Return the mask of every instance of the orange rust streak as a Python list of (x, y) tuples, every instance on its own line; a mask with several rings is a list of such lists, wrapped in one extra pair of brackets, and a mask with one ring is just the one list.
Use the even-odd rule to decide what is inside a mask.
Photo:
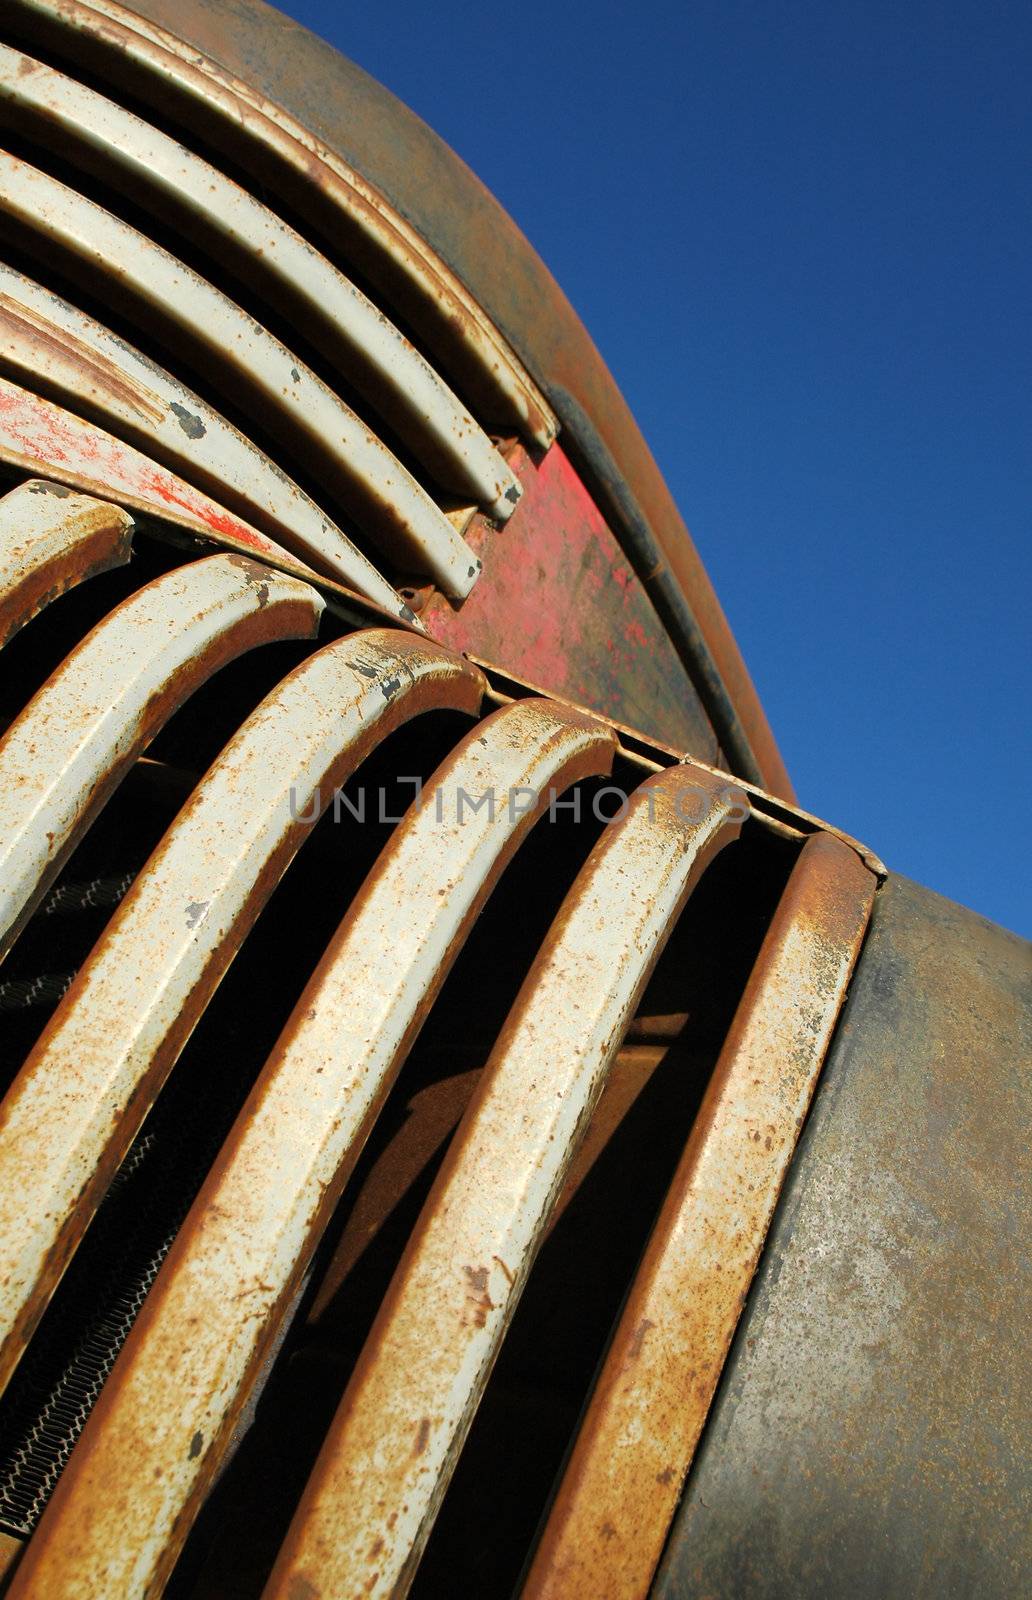
[[(0, 291), (0, 340), (9, 338), (13, 354), (7, 357), (8, 364), (16, 367), (19, 376), (25, 371), (25, 361), (39, 350), (48, 352), (103, 395), (109, 395), (131, 407), (138, 415), (153, 422), (160, 422), (165, 414), (163, 406), (155, 397), (69, 332), (35, 314)], [(5, 358), (0, 346), (0, 362)]]
[(73, 494), (62, 486), (42, 480), (28, 480), (0, 501), (0, 527), (5, 513), (16, 516), (15, 505), (34, 495), (55, 497), (68, 504), (68, 546), (56, 547), (40, 560), (38, 549), (8, 583), (0, 574), (0, 648), (7, 644), (17, 631), (61, 594), (91, 577), (128, 562), (132, 551), (133, 521), (120, 507)]
[(649, 1587), (721, 1371), (863, 937), (876, 881), (845, 843), (820, 834), (805, 845), (763, 944), (605, 1361), (522, 1594), (525, 1600), (637, 1600)]
[(276, 544), (132, 448), (53, 403), (0, 378), (0, 457), (44, 475), (55, 475), (89, 491), (167, 515), (197, 531), (218, 533), (270, 558), (282, 566), (314, 576), (311, 571)]

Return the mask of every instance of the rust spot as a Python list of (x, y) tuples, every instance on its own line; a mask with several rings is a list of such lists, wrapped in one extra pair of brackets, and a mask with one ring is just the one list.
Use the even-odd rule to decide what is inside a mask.
[(10, 330), (15, 342), (15, 348), (32, 355), (37, 365), (62, 375), (64, 385), (72, 385), (77, 393), (85, 385), (121, 404), (126, 405), (139, 416), (153, 422), (161, 422), (163, 414), (160, 404), (152, 394), (86, 343), (57, 324), (35, 313), (0, 291), (0, 328)]
[(469, 1283), (471, 1294), (467, 1297), (473, 1306), (473, 1318), (475, 1326), (482, 1328), (486, 1325), (487, 1315), (495, 1306), (488, 1291), (488, 1269), (482, 1266), (475, 1268), (466, 1265), (463, 1269)]
[(646, 1335), (656, 1324), (650, 1319), (644, 1316), (639, 1323), (632, 1338), (628, 1353), (628, 1360), (637, 1360), (641, 1353)]

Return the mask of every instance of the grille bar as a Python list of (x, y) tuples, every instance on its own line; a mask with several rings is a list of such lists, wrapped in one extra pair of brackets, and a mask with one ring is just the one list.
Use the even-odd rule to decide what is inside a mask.
[(17, 630), (67, 589), (101, 572), (126, 563), (130, 559), (133, 525), (131, 517), (122, 508), (71, 492), (59, 485), (33, 478), (0, 498), (0, 646), (7, 643)]
[(387, 544), (398, 567), (427, 573), (449, 594), (461, 598), (471, 591), (481, 564), (438, 506), (384, 444), (306, 364), (219, 289), (121, 219), (30, 164), (0, 150), (0, 209), (32, 232), (48, 251), (55, 249), (102, 273), (104, 282), (129, 311), (133, 300), (173, 325), (189, 343), (205, 351), (220, 376), (228, 374), (277, 418), (277, 424), (311, 452), (313, 465), (329, 489), (352, 500), (354, 513), (377, 544)]
[(869, 917), (876, 881), (847, 844), (820, 834), (805, 844), (775, 914), (614, 1335), (522, 1594), (526, 1600), (568, 1600), (577, 1597), (635, 1600), (647, 1591), (662, 1550), (824, 1057)]
[(260, 450), (199, 397), (94, 319), (0, 262), (0, 361), (17, 380), (31, 388), (41, 385), (73, 410), (100, 416), (106, 425), (189, 480), (235, 501), (247, 515), (313, 567), (334, 575), (398, 616), (403, 604), (391, 585), (316, 504)]
[[(23, 1581), (55, 1597), (86, 1581), (124, 1595), (148, 1593), (167, 1573), (203, 1492), (217, 1468), (232, 1426), (376, 1112), (480, 906), (545, 803), (545, 792), (608, 768), (616, 743), (605, 726), (546, 702), (527, 701), (498, 711), (458, 746), (394, 834), (296, 1008), (215, 1168), (192, 1210), (111, 1381), (102, 1411), (90, 1425), (25, 1558)], [(500, 804), (457, 819), (456, 793), (482, 794), (486, 788), (538, 796), (537, 803)], [(99, 1484), (106, 1514), (96, 1516)]]
[(316, 653), (283, 680), (246, 721), (198, 786), (127, 895), (4, 1099), (0, 1127), (0, 1227), (10, 1269), (0, 1293), (0, 1383), (5, 1384), (113, 1174), (194, 1026), (259, 912), (299, 847), (323, 800), (323, 785), (332, 790), (385, 734), (429, 705), (476, 710), (484, 684), (480, 674), (465, 662), (406, 634), (372, 632), (350, 636)]
[[(271, 1041), (224, 1064), (236, 1086), (203, 1140), (180, 1125), (219, 1055), (182, 1061), (154, 1115), (150, 1107), (241, 944), (263, 941), (253, 922), (335, 787), (396, 728), (422, 710), (477, 711), (486, 683), (477, 666), (412, 633), (367, 629), (314, 652), (265, 698), (186, 799), (167, 794), (166, 830), (22, 1066), (0, 1110), (0, 1235), (6, 1240), (2, 1375), (12, 1373), (70, 1260), (74, 1263), (8, 1397), (6, 1526), (29, 1533), (11, 1596), (160, 1593), (194, 1521), (247, 1422), (315, 1251), (422, 1025), (498, 878), (554, 792), (606, 772), (618, 748), (613, 728), (572, 706), (531, 696), (506, 703), (456, 746), (382, 850), (334, 936), (326, 921), (288, 997), (305, 987), (240, 1115), (236, 1112)], [(302, 1576), (314, 1593), (403, 1592), (413, 1577), (476, 1408), (542, 1243), (577, 1184), (581, 1137), (665, 939), (709, 859), (764, 809), (722, 773), (688, 762), (653, 772), (597, 844), (538, 953), (449, 1150), (364, 1349), (269, 1583), (271, 1597)], [(307, 585), (226, 554), (185, 563), (139, 589), (76, 646), (0, 742), (0, 837), (18, 855), (17, 777), (46, 790), (53, 818), (71, 814), (112, 762), (124, 770), (166, 713), (149, 692), (192, 672), (224, 609), (240, 608), (228, 632), (264, 618), (278, 590), (302, 596), (314, 624), (319, 595)], [(785, 1142), (751, 1144), (758, 1244), (849, 972), (835, 957), (836, 900), (827, 863), (861, 886), (841, 915), (858, 944), (874, 880), (846, 842), (789, 831), (803, 853), (759, 960), (690, 1147), (706, 1153), (730, 1082), (734, 1117), (785, 1126)], [(132, 1269), (86, 1294), (77, 1285), (121, 1191), (110, 1180), (151, 1148), (160, 1153), (154, 1217)], [(668, 1294), (720, 1308), (696, 1273), (674, 1282), (667, 1257), (652, 1277), (644, 1270), (631, 1302), (613, 1350), (636, 1340), (640, 1382), (675, 1339), (652, 1339)], [(653, 1471), (656, 1442), (639, 1428), (623, 1439), (628, 1495), (648, 1498), (633, 1539), (647, 1553), (668, 1522), (670, 1485)], [(724, 1232), (711, 1249), (732, 1260), (741, 1201), (737, 1188), (704, 1204)], [(23, 484), (14, 508), (81, 506), (88, 522), (97, 503)], [(54, 772), (35, 772), (28, 747), (47, 748), (41, 712), (59, 730), (64, 705), (68, 762), (51, 734)], [(657, 1407), (683, 1379), (662, 1364), (654, 1385)], [(168, 560), (142, 523), (137, 539), (144, 562)], [(514, 990), (527, 967), (518, 943), (504, 958)], [(751, 1005), (760, 1031), (742, 1061), (742, 1029)], [(735, 1310), (753, 1264), (738, 1265), (731, 1294)], [(298, 865), (336, 848), (326, 831)], [(555, 1512), (579, 1506), (568, 1475)], [(296, 1329), (294, 1352), (324, 1347)], [(302, 1486), (285, 1499), (277, 1544)], [(93, 765), (74, 728), (92, 729)], [(740, 876), (741, 847), (719, 865)], [(664, 1217), (685, 1191), (679, 1170)], [(441, 1001), (461, 1026), (463, 999)], [(45, 1381), (38, 1393), (28, 1379), (42, 1360)], [(80, 1299), (92, 1318), (77, 1338)], [(78, 1247), (105, 1192), (105, 1210)], [(31, 956), (16, 971), (36, 978)]]
[(499, 452), (439, 376), (369, 299), (287, 224), (213, 166), (109, 99), (19, 52), (0, 44), (0, 94), (14, 112), (43, 117), (48, 140), (55, 129), (64, 154), (69, 141), (103, 155), (133, 188), (145, 184), (151, 208), (160, 216), (170, 199), (181, 203), (227, 244), (249, 256), (289, 308), (296, 326), (311, 328), (350, 380), (385, 416), (446, 489), (476, 499), (487, 513), (504, 522), (520, 497), (519, 484)]
[(118, 606), (64, 661), (0, 740), (0, 954), (6, 951), (31, 909), (51, 883), (75, 843), (168, 717), (213, 673), (246, 650), (275, 639), (315, 637), (324, 603), (308, 585), (236, 555), (215, 555), (164, 575)]
[(113, 73), (127, 62), (148, 78), (148, 91), (158, 103), (169, 101), (171, 91), (191, 105), (191, 122), (198, 113), (222, 126), (225, 140), (236, 150), (243, 145), (262, 182), (274, 181), (276, 167), (289, 173), (285, 186), (291, 205), (335, 213), (336, 231), (352, 239), (365, 257), (373, 281), (391, 280), (395, 295), (428, 344), (439, 351), (443, 371), (455, 366), (454, 384), (493, 420), (517, 424), (531, 443), (547, 449), (559, 428), (550, 406), (513, 351), (454, 274), (411, 225), (372, 186), (285, 111), (162, 28), (107, 0), (16, 0), (11, 9), (24, 15), (23, 25), (31, 34), (43, 19), (62, 32), (73, 58), (81, 53), (80, 39), (110, 49)]
[(680, 767), (649, 779), (635, 791), (623, 818), (608, 828), (575, 883), (538, 956), (505, 1026), (411, 1239), (327, 1439), (265, 1594), (282, 1600), (303, 1590), (314, 1599), (353, 1592), (358, 1572), (369, 1595), (400, 1595), (406, 1591), (573, 1154), (651, 971), (692, 888), (715, 853), (738, 836), (747, 808), (740, 793), (692, 768)]
[(149, 512), (198, 534), (217, 537), (219, 543), (251, 556), (260, 555), (281, 568), (312, 578), (317, 575), (274, 541), (130, 446), (50, 401), (0, 376), (0, 460), (31, 475), (43, 474), (57, 482), (143, 512)]

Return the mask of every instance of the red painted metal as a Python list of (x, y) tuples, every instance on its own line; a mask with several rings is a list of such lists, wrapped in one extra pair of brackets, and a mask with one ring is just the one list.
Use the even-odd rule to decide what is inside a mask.
[(716, 756), (716, 740), (703, 707), (645, 590), (637, 580), (616, 539), (560, 445), (554, 445), (536, 467), (522, 446), (509, 459), (525, 490), (522, 501), (501, 533), (478, 514), (464, 535), (484, 565), (483, 579), (459, 608), (435, 593), (420, 615), (430, 634), (455, 648), (504, 665), (516, 675), (549, 686), (550, 691), (644, 731), (683, 752), (711, 762)]

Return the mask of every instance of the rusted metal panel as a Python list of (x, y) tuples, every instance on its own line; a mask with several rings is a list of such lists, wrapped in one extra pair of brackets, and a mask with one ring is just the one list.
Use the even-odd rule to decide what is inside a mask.
[(645, 781), (596, 845), (535, 960), (435, 1182), (347, 1390), (266, 1590), (267, 1600), (283, 1600), (303, 1592), (313, 1600), (355, 1592), (396, 1596), (406, 1591), (571, 1159), (648, 977), (692, 887), (714, 854), (737, 835), (747, 810), (738, 792), (684, 765)]
[(22, 1541), (0, 1531), (0, 1585), (2, 1585), (21, 1556), (24, 1547)]
[(64, 251), (101, 274), (100, 280), (127, 311), (135, 301), (174, 326), (186, 342), (215, 360), (220, 383), (230, 374), (276, 416), (278, 425), (311, 451), (313, 467), (337, 493), (352, 500), (355, 514), (378, 546), (387, 546), (402, 569), (428, 573), (446, 592), (461, 597), (471, 591), (480, 565), (436, 503), (381, 441), (308, 366), (220, 290), (122, 220), (30, 164), (0, 150), (0, 209), (30, 230), (49, 249)]
[(752, 1600), (849, 1595), (858, 1600), (938, 1600), (947, 1594), (1007, 1600), (1027, 1591), (1032, 1562), (1028, 1444), (1032, 1434), (1028, 1357), (1032, 1207), (1028, 1177), (1030, 1066), (1032, 1062), (1032, 951), (1026, 941), (894, 874), (876, 897), (869, 931), (653, 1591), (658, 1600), (730, 1595)]
[(219, 668), (260, 643), (316, 635), (325, 602), (310, 586), (239, 555), (212, 556), (165, 574), (121, 604), (66, 658), (0, 740), (0, 955), (6, 952), (33, 906), (55, 877), (72, 847), (106, 802), (129, 767), (176, 708)]
[(31, 474), (45, 475), (75, 489), (116, 500), (120, 505), (156, 514), (195, 533), (217, 538), (220, 542), (247, 555), (266, 557), (277, 566), (313, 579), (318, 575), (272, 540), (136, 450), (61, 407), (0, 376), (0, 460)]
[(537, 1600), (583, 1596), (598, 1600), (636, 1600), (648, 1591), (704, 1423), (866, 928), (876, 881), (845, 843), (820, 834), (805, 845), (774, 916), (614, 1335), (522, 1593)]
[(94, 575), (125, 563), (130, 559), (133, 525), (131, 517), (122, 508), (70, 491), (62, 485), (32, 478), (0, 498), (0, 647), (20, 628), (66, 590)]
[[(264, 5), (243, 10), (229, 0), (180, 0), (172, 14), (165, 0), (137, 0), (132, 12), (107, 0), (19, 0), (11, 8), (28, 34), (49, 18), (66, 50), (93, 49), (92, 59), (118, 79), (132, 66), (139, 91), (157, 76), (166, 92), (174, 85), (198, 110), (217, 111), (226, 145), (272, 182), (289, 169), (283, 190), (295, 205), (318, 205), (330, 190), (332, 173), (362, 174), (361, 191), (371, 208), (406, 217), (406, 238), (429, 240), (474, 300), (522, 359), (553, 405), (600, 502), (677, 645), (735, 772), (790, 800), (792, 787), (743, 660), (700, 559), (650, 452), (595, 346), (550, 273), (500, 206), (441, 140), (390, 93), (316, 37)], [(283, 167), (266, 159), (274, 149)]]
[(382, 738), (418, 712), (435, 706), (475, 711), (484, 688), (480, 674), (461, 659), (406, 633), (372, 629), (335, 642), (308, 658), (271, 692), (242, 726), (202, 780), (132, 886), (0, 1105), (0, 1236), (3, 1240), (3, 1276), (0, 1285), (0, 1386), (7, 1380), (94, 1210), (160, 1087), (242, 941), (333, 789)]
[(345, 582), (397, 616), (404, 606), (394, 589), (352, 542), (268, 457), (190, 390), (93, 319), (0, 262), (0, 366), (31, 389), (40, 387), (76, 411), (101, 417), (114, 431), (201, 487), (231, 501), (308, 564)]
[(517, 357), (460, 281), (408, 220), (339, 155), (279, 105), (265, 98), (253, 82), (223, 70), (160, 25), (114, 3), (78, 4), (76, 0), (30, 0), (14, 9), (31, 44), (46, 23), (55, 24), (77, 60), (96, 46), (115, 46), (114, 67), (134, 69), (146, 85), (145, 95), (185, 103), (188, 126), (204, 119), (234, 145), (242, 142), (266, 168), (272, 163), (289, 173), (287, 198), (304, 210), (309, 185), (324, 204), (331, 236), (342, 235), (372, 281), (387, 282), (393, 298), (431, 346), (458, 369), (464, 387), (486, 408), (489, 421), (515, 423), (534, 444), (547, 449), (558, 431), (555, 416)]
[(459, 608), (435, 593), (419, 615), (431, 634), (455, 648), (505, 663), (507, 669), (567, 699), (592, 708), (706, 761), (715, 760), (718, 746), (706, 714), (648, 596), (559, 444), (536, 466), (520, 447), (514, 461), (525, 495), (510, 526), (500, 535), (482, 518), (475, 518), (465, 536), (484, 564), (485, 579)]
[(616, 743), (604, 725), (541, 701), (506, 707), (479, 725), (443, 764), (392, 837), (300, 1000), (178, 1238), (34, 1538), (12, 1595), (152, 1594), (167, 1573), (229, 1439), (232, 1427), (391, 1082), (489, 890), (550, 797), (580, 778), (608, 770)]
[(0, 101), (19, 123), (25, 116), (41, 118), (47, 141), (56, 136), (63, 155), (81, 147), (105, 159), (107, 168), (136, 194), (142, 190), (162, 213), (170, 202), (180, 204), (223, 244), (249, 260), (307, 338), (313, 336), (347, 376), (386, 417), (409, 446), (453, 493), (473, 498), (497, 520), (506, 520), (520, 496), (519, 482), (494, 445), (439, 376), (387, 318), (320, 253), (264, 205), (182, 145), (104, 97), (18, 51), (0, 44)]

